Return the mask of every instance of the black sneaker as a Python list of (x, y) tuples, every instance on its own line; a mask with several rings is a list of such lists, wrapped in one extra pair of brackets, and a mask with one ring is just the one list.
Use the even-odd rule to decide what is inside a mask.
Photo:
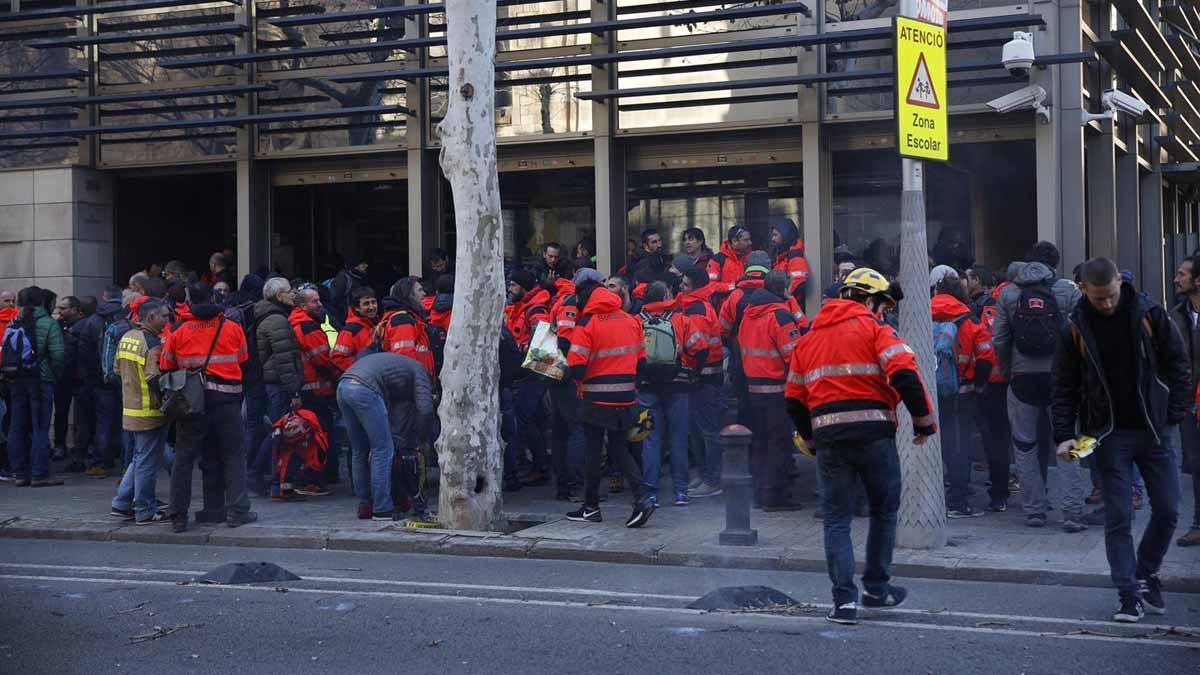
[(1161, 588), (1161, 582), (1157, 575), (1151, 575), (1144, 578), (1138, 579), (1139, 589), (1145, 612), (1156, 615), (1165, 615), (1165, 602), (1162, 595)]
[(989, 510), (993, 512), (1006, 512), (1008, 507), (1006, 499), (993, 500), (989, 506)]
[(1143, 602), (1139, 599), (1135, 598), (1123, 598), (1121, 602), (1121, 606), (1113, 616), (1113, 621), (1127, 623), (1138, 623), (1145, 614)]
[(171, 527), (173, 533), (182, 533), (187, 530), (188, 522), (188, 517), (186, 513), (184, 514), (178, 514), (171, 516)]
[(258, 517), (256, 513), (251, 511), (243, 512), (237, 512), (229, 511), (226, 524), (230, 528), (234, 528), (257, 521)]
[(134, 520), (135, 515), (132, 509), (120, 509), (113, 506), (110, 511), (110, 516), (126, 521)]
[(148, 518), (135, 520), (135, 525), (142, 526), (163, 523), (171, 520), (167, 514), (162, 511), (158, 511)]
[(900, 607), (905, 601), (907, 597), (907, 592), (905, 588), (897, 586), (890, 586), (886, 594), (881, 597), (864, 592), (861, 599), (864, 608), (881, 609), (888, 609)]
[(1032, 528), (1043, 528), (1047, 523), (1047, 518), (1045, 514), (1030, 514), (1026, 519), (1026, 526)]
[(652, 514), (655, 510), (655, 507), (651, 502), (641, 506), (635, 506), (631, 515), (624, 525), (628, 528), (640, 528), (647, 522)]
[(962, 507), (948, 510), (947, 515), (947, 519), (959, 519), (979, 517), (984, 515), (984, 512), (975, 510), (969, 505), (964, 505)]
[(371, 520), (380, 521), (391, 521), (395, 519), (394, 511), (386, 511), (384, 512), (373, 512), (371, 516)]
[(831, 622), (846, 625), (854, 625), (858, 623), (858, 617), (857, 606), (855, 602), (850, 602), (839, 605), (835, 605), (827, 616), (827, 620)]
[(566, 514), (566, 518), (571, 521), (582, 522), (598, 523), (602, 522), (602, 516), (599, 508), (595, 508), (585, 506)]

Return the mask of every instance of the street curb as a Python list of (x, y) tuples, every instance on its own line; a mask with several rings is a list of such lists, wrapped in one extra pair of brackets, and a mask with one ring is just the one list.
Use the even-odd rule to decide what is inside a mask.
[[(48, 539), (265, 548), (286, 548), (451, 555), (710, 568), (808, 572), (825, 572), (825, 558), (805, 557), (787, 549), (776, 551), (759, 548), (701, 551), (666, 550), (666, 545), (600, 546), (574, 541), (448, 531), (424, 532), (397, 528), (380, 531), (347, 531), (299, 528), (295, 529), (246, 526), (238, 528), (195, 526), (182, 534), (173, 534), (164, 526), (139, 527), (122, 523), (35, 521), (18, 518), (0, 525), (0, 539)], [(1111, 589), (1110, 575), (1071, 570), (1003, 567), (948, 558), (933, 562), (895, 561), (892, 572), (899, 577)], [(1200, 594), (1200, 577), (1162, 573), (1163, 585), (1172, 593)]]

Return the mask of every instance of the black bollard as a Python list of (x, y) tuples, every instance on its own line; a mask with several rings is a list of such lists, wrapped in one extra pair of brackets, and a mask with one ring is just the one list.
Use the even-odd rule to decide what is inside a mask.
[(734, 424), (725, 427), (720, 434), (722, 449), (722, 487), (725, 495), (726, 513), (726, 527), (719, 535), (719, 544), (724, 545), (750, 546), (757, 544), (757, 531), (750, 528), (750, 516), (752, 492), (752, 479), (748, 472), (748, 453), (753, 433), (744, 426)]

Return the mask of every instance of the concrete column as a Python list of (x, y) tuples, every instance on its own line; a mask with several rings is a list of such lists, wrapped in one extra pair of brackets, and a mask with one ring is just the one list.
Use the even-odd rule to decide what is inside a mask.
[[(806, 291), (806, 310), (814, 315), (820, 306), (822, 291), (832, 278), (833, 261), (832, 210), (832, 181), (831, 154), (826, 144), (822, 123), (824, 108), (824, 86), (798, 88), (798, 117), (801, 122), (803, 207), (801, 228), (811, 274)], [(821, 72), (825, 63), (825, 47), (819, 47), (809, 52), (800, 51), (798, 58), (798, 70), (800, 74)], [(799, 15), (799, 34), (824, 33), (825, 3), (816, 3), (812, 19)]]
[(99, 295), (103, 288), (114, 282), (113, 237), (113, 183), (108, 175), (81, 167), (0, 172), (0, 287), (15, 290), (33, 284), (47, 288), (60, 295)]
[[(591, 102), (594, 140), (594, 164), (596, 244), (597, 267), (600, 272), (609, 274), (620, 268), (625, 263), (626, 215), (626, 192), (624, 150), (615, 135), (619, 127), (617, 110), (618, 100), (613, 99), (606, 101), (598, 100)], [(592, 67), (592, 91), (617, 88), (617, 64), (598, 64)], [(592, 4), (591, 17), (593, 21), (616, 20), (616, 0), (597, 0)], [(617, 50), (613, 33), (592, 34), (592, 53), (607, 53)]]
[(1161, 174), (1155, 161), (1155, 171), (1140, 178), (1139, 195), (1139, 203), (1141, 227), (1140, 236), (1140, 247), (1141, 251), (1139, 287), (1158, 303), (1166, 303), (1166, 265), (1164, 261), (1165, 245), (1164, 232), (1163, 187)]
[[(1060, 138), (1062, 127), (1058, 118), (1078, 115), (1062, 108), (1063, 104), (1069, 108), (1072, 102), (1078, 107), (1078, 95), (1072, 100), (1062, 98), (1059, 86), (1059, 70), (1076, 66), (1068, 65), (1041, 69), (1034, 68), (1030, 73), (1030, 84), (1040, 86), (1050, 94), (1051, 123), (1045, 124), (1034, 122), (1037, 192), (1037, 239), (1061, 244), (1060, 217), (1061, 213), (1060, 172)], [(1051, 0), (1040, 0), (1034, 3), (1034, 13), (1040, 15), (1046, 23), (1044, 30), (1034, 32), (1034, 47), (1038, 55), (1058, 53), (1058, 34), (1059, 12), (1058, 5)]]
[[(1062, 256), (1062, 270), (1068, 270), (1088, 257), (1084, 197), (1084, 133), (1081, 125), (1082, 103), (1082, 66), (1078, 64), (1068, 64), (1053, 67), (1057, 70), (1057, 85), (1054, 91), (1054, 124), (1058, 126), (1057, 189), (1059, 196), (1058, 212), (1058, 243)], [(1081, 24), (1081, 8), (1079, 0), (1059, 0), (1056, 28), (1057, 48), (1062, 53), (1082, 51)], [(1039, 177), (1039, 191), (1043, 187)]]
[(1140, 209), (1140, 169), (1137, 157), (1136, 127), (1128, 124), (1127, 135), (1127, 147), (1130, 151), (1116, 156), (1115, 167), (1115, 188), (1114, 193), (1116, 201), (1116, 258), (1119, 268), (1133, 271), (1135, 281), (1140, 278), (1141, 258), (1141, 234), (1143, 226)]
[[(1104, 256), (1117, 259), (1117, 230), (1115, 189), (1116, 183), (1116, 151), (1113, 141), (1112, 121), (1104, 120), (1100, 122), (1102, 130), (1101, 134), (1089, 134), (1086, 143), (1086, 156), (1088, 257)], [(1071, 269), (1066, 264), (1063, 269)]]
[[(435, 153), (429, 150), (429, 91), (427, 78), (406, 82), (405, 105), (414, 113), (406, 121), (407, 151), (407, 220), (408, 262), (409, 274), (420, 276), (423, 272), (423, 262), (427, 252), (443, 244), (438, 221), (438, 198), (440, 175)], [(428, 37), (428, 14), (418, 14), (407, 19), (405, 25), (405, 38)], [(428, 48), (419, 48), (409, 55), (415, 69), (428, 65)], [(406, 4), (417, 4), (422, 0), (406, 0)]]

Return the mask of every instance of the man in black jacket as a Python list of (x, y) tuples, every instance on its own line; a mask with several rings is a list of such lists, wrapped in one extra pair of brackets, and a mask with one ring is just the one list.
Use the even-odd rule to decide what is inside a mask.
[[(1085, 297), (1071, 313), (1067, 327), (1061, 333), (1054, 364), (1052, 414), (1059, 462), (1075, 461), (1070, 453), (1078, 448), (1077, 433), (1099, 439), (1093, 458), (1100, 472), (1106, 513), (1105, 542), (1112, 579), (1120, 594), (1120, 607), (1112, 619), (1119, 622), (1137, 622), (1147, 611), (1163, 615), (1165, 607), (1157, 574), (1178, 521), (1180, 488), (1177, 468), (1181, 423), (1191, 423), (1190, 365), (1179, 334), (1166, 312), (1122, 280), (1115, 264), (1107, 258), (1095, 258), (1082, 265), (1081, 274)], [(1133, 465), (1141, 470), (1151, 505), (1151, 517), (1135, 557), (1131, 531)]]
[[(1185, 348), (1190, 358), (1193, 392), (1200, 383), (1200, 299), (1200, 257), (1189, 257), (1184, 259), (1177, 271), (1174, 281), (1176, 293), (1183, 300), (1171, 310), (1170, 316), (1180, 331)], [(1187, 423), (1181, 425), (1181, 432), (1185, 466), (1190, 468), (1194, 495), (1200, 495), (1200, 431), (1195, 424)], [(1178, 540), (1177, 544), (1182, 547), (1200, 545), (1200, 499), (1196, 499), (1190, 530)]]

